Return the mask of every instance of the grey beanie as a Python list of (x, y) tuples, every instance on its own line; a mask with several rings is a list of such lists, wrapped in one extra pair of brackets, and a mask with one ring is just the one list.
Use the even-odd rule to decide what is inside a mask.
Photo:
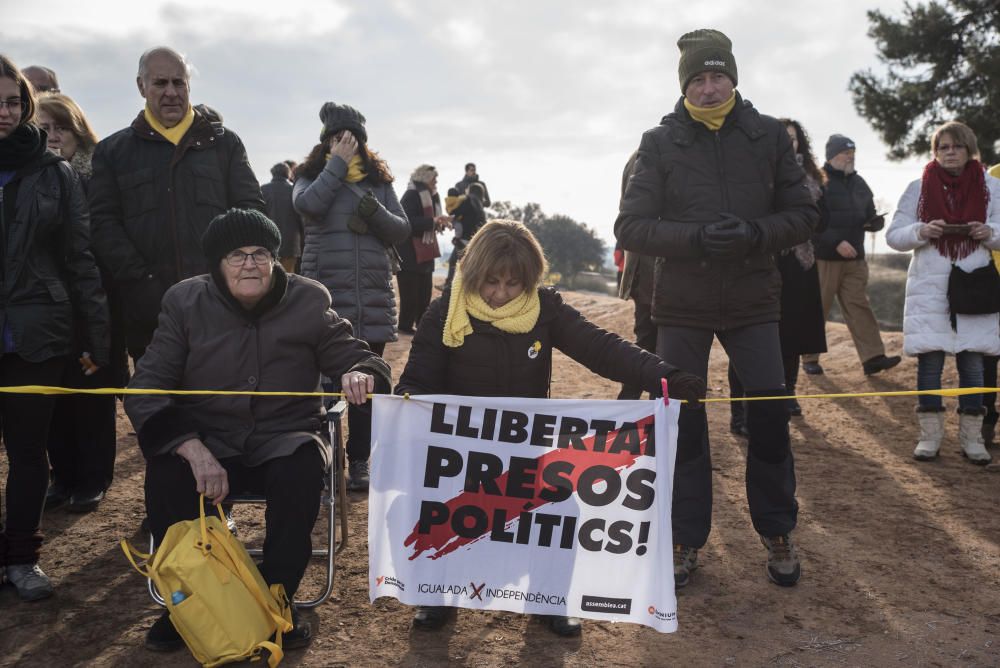
[(333, 102), (325, 102), (321, 108), (319, 115), (324, 127), (321, 133), (321, 138), (329, 136), (341, 130), (350, 130), (357, 140), (363, 143), (367, 143), (367, 133), (364, 126), (366, 122), (365, 117), (356, 109), (348, 105), (339, 105)]
[(734, 86), (738, 85), (737, 66), (732, 51), (732, 42), (724, 33), (713, 29), (699, 29), (680, 36), (677, 45), (681, 52), (678, 70), (681, 91), (683, 95), (690, 80), (700, 72), (714, 71), (726, 74), (732, 81)]
[(840, 134), (832, 134), (829, 138), (826, 144), (825, 151), (826, 160), (829, 160), (840, 153), (850, 149), (855, 149), (855, 143), (849, 138)]
[(202, 237), (203, 254), (213, 265), (232, 251), (242, 247), (259, 246), (269, 250), (276, 258), (281, 242), (281, 235), (278, 226), (261, 212), (254, 210), (232, 208), (212, 219)]

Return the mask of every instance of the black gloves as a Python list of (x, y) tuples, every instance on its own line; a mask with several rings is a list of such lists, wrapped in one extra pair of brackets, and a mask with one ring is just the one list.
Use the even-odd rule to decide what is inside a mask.
[(359, 202), (357, 209), (358, 215), (366, 219), (371, 217), (378, 211), (380, 204), (372, 191), (369, 190)]
[(703, 250), (708, 257), (726, 260), (738, 259), (746, 256), (756, 247), (760, 238), (760, 232), (755, 223), (727, 214), (723, 214), (723, 220), (706, 225), (701, 228), (700, 243)]
[(667, 382), (667, 390), (669, 397), (684, 400), (686, 407), (694, 408), (700, 406), (699, 400), (705, 398), (707, 389), (705, 380), (693, 374), (675, 368), (665, 374)]

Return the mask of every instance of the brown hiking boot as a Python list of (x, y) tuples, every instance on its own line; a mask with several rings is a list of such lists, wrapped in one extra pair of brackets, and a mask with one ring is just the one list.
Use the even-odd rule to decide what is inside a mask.
[(798, 556), (790, 535), (770, 537), (760, 537), (762, 543), (768, 550), (768, 556), (766, 570), (769, 579), (774, 583), (781, 586), (794, 586), (800, 578), (801, 572)]
[(698, 568), (697, 560), (698, 554), (698, 549), (678, 544), (674, 544), (673, 561), (675, 589), (679, 589), (685, 587), (689, 582), (691, 572)]

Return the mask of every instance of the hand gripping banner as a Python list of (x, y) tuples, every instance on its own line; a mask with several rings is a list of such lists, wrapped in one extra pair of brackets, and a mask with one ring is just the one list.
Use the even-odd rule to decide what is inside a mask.
[(658, 401), (601, 401), (488, 398), (429, 395), (410, 397), (374, 396), (372, 476), (369, 500), (369, 571), (371, 600), (388, 595), (410, 605), (436, 605), (633, 622), (671, 633), (677, 628), (672, 566), (671, 501), (679, 403)]

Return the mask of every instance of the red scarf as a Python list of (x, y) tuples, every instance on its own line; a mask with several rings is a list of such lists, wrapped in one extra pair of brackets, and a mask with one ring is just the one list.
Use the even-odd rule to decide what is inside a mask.
[[(943, 220), (948, 224), (963, 224), (971, 222), (985, 222), (989, 195), (985, 181), (983, 165), (978, 161), (970, 158), (960, 175), (956, 176), (949, 173), (935, 160), (930, 161), (924, 169), (916, 220), (927, 223), (933, 220)], [(945, 234), (941, 238), (929, 240), (940, 253), (954, 261), (962, 260), (976, 250), (981, 243), (967, 236)]]

